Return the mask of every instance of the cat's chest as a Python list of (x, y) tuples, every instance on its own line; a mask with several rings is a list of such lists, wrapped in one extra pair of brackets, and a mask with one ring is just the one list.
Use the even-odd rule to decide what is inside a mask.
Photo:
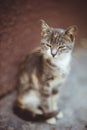
[(55, 73), (60, 73), (58, 72), (63, 73), (68, 73), (70, 68), (71, 55), (69, 54), (65, 55), (63, 55), (57, 58), (52, 59), (51, 63), (52, 61), (52, 65), (53, 64), (56, 66)]

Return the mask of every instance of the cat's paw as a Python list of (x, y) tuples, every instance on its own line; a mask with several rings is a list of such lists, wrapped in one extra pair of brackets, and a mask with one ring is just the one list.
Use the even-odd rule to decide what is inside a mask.
[(47, 122), (47, 123), (52, 125), (56, 125), (56, 118), (52, 117), (54, 118), (51, 118), (45, 121)]
[(44, 114), (42, 113), (44, 112), (38, 109), (36, 109), (35, 112), (35, 114), (40, 115)]
[(56, 117), (58, 119), (62, 119), (63, 117), (63, 113), (61, 112), (59, 112)]
[(35, 117), (38, 115), (42, 115), (43, 113), (41, 110), (37, 109), (32, 111), (32, 116)]

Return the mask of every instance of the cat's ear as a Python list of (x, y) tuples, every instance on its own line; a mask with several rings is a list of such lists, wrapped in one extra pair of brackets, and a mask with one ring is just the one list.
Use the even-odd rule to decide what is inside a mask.
[(46, 30), (50, 28), (48, 24), (43, 20), (39, 20), (41, 21), (41, 26), (42, 30)]
[(41, 36), (45, 36), (49, 34), (51, 30), (50, 26), (43, 20), (39, 20), (41, 21)]
[(73, 25), (69, 27), (65, 30), (65, 35), (67, 35), (70, 39), (72, 42), (73, 42), (78, 33), (78, 27), (75, 25)]

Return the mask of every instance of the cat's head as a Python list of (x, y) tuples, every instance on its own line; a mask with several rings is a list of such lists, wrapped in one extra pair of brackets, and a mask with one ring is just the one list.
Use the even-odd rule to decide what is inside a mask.
[(72, 52), (73, 46), (74, 48), (75, 38), (77, 34), (78, 30), (78, 29), (76, 25), (71, 26), (66, 29), (62, 29), (50, 27), (44, 20), (41, 20), (41, 47), (44, 53), (47, 53), (45, 54), (53, 57), (54, 57), (54, 58), (59, 56), (60, 55), (67, 53), (68, 53)]

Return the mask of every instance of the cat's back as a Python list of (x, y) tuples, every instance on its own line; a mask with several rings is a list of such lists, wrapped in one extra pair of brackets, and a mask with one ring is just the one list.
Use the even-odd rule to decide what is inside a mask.
[(19, 73), (21, 73), (25, 71), (26, 72), (30, 74), (31, 72), (32, 74), (35, 69), (40, 69), (41, 67), (39, 66), (42, 66), (43, 62), (43, 55), (40, 48), (38, 48), (28, 54), (25, 59), (21, 64), (20, 66)]
[(18, 79), (18, 92), (21, 94), (25, 92), (26, 90), (27, 92), (27, 89), (38, 86), (38, 82), (39, 83), (38, 79), (40, 79), (42, 74), (43, 74), (42, 69), (43, 71), (43, 55), (40, 48), (38, 48), (36, 49), (27, 55), (25, 59), (21, 64), (19, 68)]

